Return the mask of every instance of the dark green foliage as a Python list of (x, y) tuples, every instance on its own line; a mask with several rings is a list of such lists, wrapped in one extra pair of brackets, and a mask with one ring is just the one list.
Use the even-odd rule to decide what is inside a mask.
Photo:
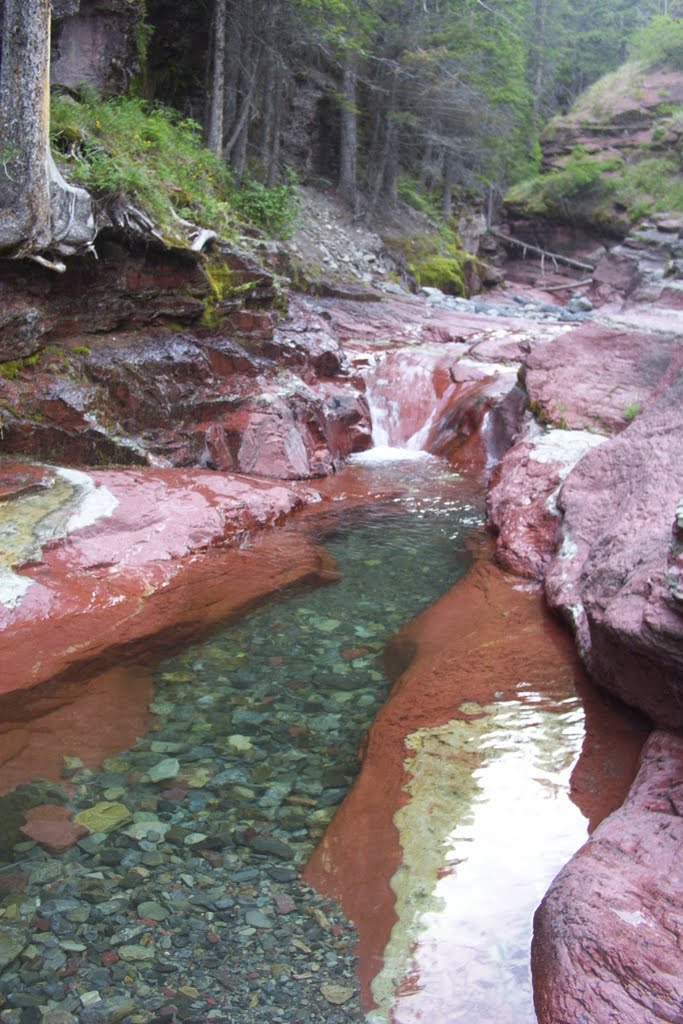
[(244, 183), (240, 189), (234, 193), (234, 205), (246, 218), (272, 235), (287, 237), (291, 232), (295, 224), (297, 211), (297, 194), (294, 184), (285, 184), (268, 188), (260, 182), (252, 179)]

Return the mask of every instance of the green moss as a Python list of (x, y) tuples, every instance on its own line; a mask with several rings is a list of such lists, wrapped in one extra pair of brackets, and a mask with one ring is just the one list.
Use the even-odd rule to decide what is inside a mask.
[(461, 296), (465, 295), (464, 269), (463, 260), (453, 256), (446, 256), (435, 254), (415, 264), (411, 264), (410, 268), (420, 286), (425, 286), (437, 288), (446, 293)]
[(91, 355), (91, 351), (89, 347), (85, 345), (80, 345), (73, 347), (72, 353), (87, 356)]
[(38, 362), (39, 356), (36, 354), (31, 356), (27, 357), (0, 363), (0, 376), (7, 380), (15, 380), (25, 368), (34, 366)]
[(547, 424), (549, 420), (546, 412), (536, 400), (530, 399), (527, 404), (528, 409), (539, 423), (543, 425)]
[(641, 404), (637, 401), (633, 401), (622, 409), (622, 415), (627, 422), (632, 422), (641, 410)]
[(258, 281), (241, 281), (238, 274), (222, 258), (206, 257), (203, 266), (205, 276), (209, 286), (209, 293), (204, 300), (204, 309), (201, 320), (202, 325), (212, 327), (217, 325), (225, 311), (225, 304), (242, 299), (257, 286)]

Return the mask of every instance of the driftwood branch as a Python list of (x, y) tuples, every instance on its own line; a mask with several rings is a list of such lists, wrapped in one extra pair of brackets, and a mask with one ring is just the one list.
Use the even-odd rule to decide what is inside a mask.
[(542, 287), (544, 292), (553, 292), (565, 290), (573, 290), (577, 288), (589, 285), (592, 283), (592, 278), (588, 278), (577, 282), (570, 280), (565, 283)]
[(61, 274), (66, 272), (67, 268), (65, 264), (61, 261), (57, 261), (51, 260), (38, 254), (30, 254), (27, 258), (50, 270)]
[(557, 263), (562, 263), (569, 266), (586, 271), (592, 272), (595, 268), (591, 265), (560, 254), (551, 253), (527, 242), (508, 236), (503, 233), (491, 228), (488, 233), (506, 244), (518, 247), (523, 249), (525, 256), (527, 252), (540, 256), (543, 261), (546, 257)]

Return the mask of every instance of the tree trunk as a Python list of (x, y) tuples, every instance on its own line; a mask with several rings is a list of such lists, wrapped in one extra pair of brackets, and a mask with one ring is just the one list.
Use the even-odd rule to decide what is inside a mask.
[(213, 45), (213, 59), (211, 83), (211, 92), (208, 123), (207, 128), (207, 147), (220, 156), (222, 152), (224, 128), (223, 118), (226, 69), (226, 40), (225, 33), (226, 11), (226, 0), (214, 0)]
[(432, 165), (433, 159), (433, 149), (434, 147), (432, 139), (428, 139), (422, 155), (418, 184), (418, 188), (421, 192), (430, 187), (433, 177), (433, 169)]
[(375, 170), (371, 204), (371, 208), (376, 209), (381, 199), (385, 205), (390, 206), (395, 204), (397, 196), (399, 126), (396, 115), (399, 75), (398, 66), (393, 69), (388, 101), (383, 113), (383, 131), (384, 135), (380, 157)]
[(449, 220), (452, 213), (452, 197), (454, 177), (454, 154), (450, 151), (446, 151), (444, 158), (443, 182), (442, 205), (442, 213), (445, 220)]
[(0, 67), (0, 251), (13, 256), (19, 256), (47, 248), (51, 239), (49, 147), (49, 70), (50, 48), (50, 0), (4, 0), (3, 15), (2, 63)]
[(267, 186), (271, 189), (278, 184), (280, 177), (280, 152), (283, 108), (284, 104), (283, 97), (283, 90), (284, 84), (282, 70), (278, 68), (275, 79), (276, 85), (274, 118), (271, 149), (268, 167)]
[(343, 67), (341, 125), (339, 190), (342, 197), (354, 211), (357, 204), (357, 163), (358, 141), (356, 90), (357, 81), (355, 61), (351, 55), (346, 55)]
[(532, 106), (533, 125), (534, 133), (538, 131), (542, 104), (544, 98), (546, 62), (546, 40), (548, 9), (548, 0), (536, 0), (535, 7), (535, 22), (534, 27), (535, 43), (535, 61)]

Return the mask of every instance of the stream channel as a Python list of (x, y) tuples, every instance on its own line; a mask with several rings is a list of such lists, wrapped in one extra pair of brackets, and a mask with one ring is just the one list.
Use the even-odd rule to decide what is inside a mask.
[[(66, 761), (75, 813), (99, 806), (105, 818), (76, 847), (55, 858), (29, 840), (19, 843), (13, 856), (32, 884), (13, 919), (41, 921), (27, 951), (2, 972), (0, 991), (16, 1007), (16, 992), (27, 991), (39, 1006), (56, 1000), (80, 1019), (107, 994), (132, 993), (139, 1009), (167, 991), (182, 1020), (291, 1021), (298, 979), (314, 978), (321, 967), (333, 971), (327, 1009), (297, 1007), (297, 1021), (360, 1019), (348, 966), (353, 937), (329, 903), (319, 902), (301, 927), (287, 890), (315, 848), (358, 771), (358, 746), (391, 687), (381, 655), (395, 632), (454, 585), (472, 563), (473, 538), (480, 537), (484, 513), (470, 483), (431, 455), (396, 459), (377, 453), (342, 472), (383, 497), (370, 507), (343, 512), (321, 530), (321, 541), (336, 561), (342, 579), (318, 589), (288, 593), (159, 665), (154, 672), (153, 725), (134, 747), (109, 758), (95, 771)], [(406, 736), (405, 749), (412, 759), (396, 821), (404, 858), (394, 880), (396, 919), (382, 963), (360, 967), (372, 981), (374, 1008), (364, 1007), (372, 1024), (467, 1021), (471, 1024), (532, 1024), (534, 1017), (529, 963), (532, 914), (554, 875), (586, 838), (587, 822), (569, 796), (571, 774), (584, 741), (584, 713), (569, 672), (560, 687), (555, 677), (547, 693), (521, 678), (513, 700), (507, 690), (486, 706), (453, 695), (453, 721)], [(245, 971), (251, 957), (273, 961), (268, 977)]]

